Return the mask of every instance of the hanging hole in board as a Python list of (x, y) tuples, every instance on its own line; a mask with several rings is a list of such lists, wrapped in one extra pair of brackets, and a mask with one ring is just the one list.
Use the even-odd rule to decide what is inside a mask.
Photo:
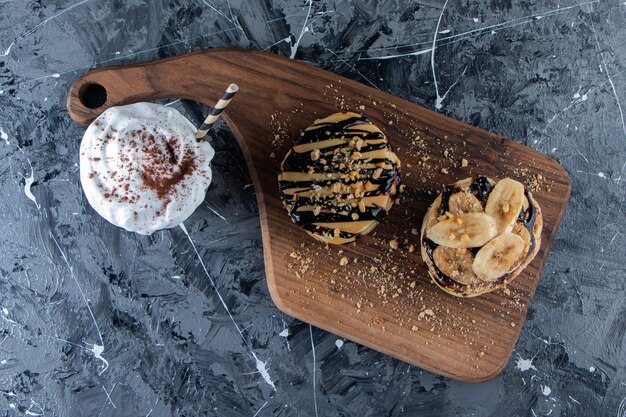
[(79, 89), (78, 97), (81, 103), (86, 107), (90, 109), (95, 109), (100, 107), (106, 103), (107, 97), (107, 92), (104, 86), (96, 83), (87, 83)]

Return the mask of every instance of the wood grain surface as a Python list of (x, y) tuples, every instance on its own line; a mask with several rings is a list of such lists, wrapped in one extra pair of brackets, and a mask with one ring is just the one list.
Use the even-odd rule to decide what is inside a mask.
[[(272, 299), (281, 310), (301, 320), (426, 369), (456, 379), (473, 382), (483, 381), (496, 376), (508, 361), (518, 337), (571, 191), (568, 175), (557, 162), (532, 149), (377, 90), (303, 63), (263, 52), (240, 50), (207, 50), (143, 64), (96, 69), (79, 78), (69, 90), (68, 113), (78, 123), (87, 124), (109, 107), (160, 98), (185, 98), (212, 106), (232, 81), (241, 89), (223, 115), (242, 148), (253, 180), (259, 206), (267, 282)], [(341, 110), (352, 110), (364, 114), (385, 132), (403, 163), (402, 180), (406, 188), (387, 218), (369, 235), (345, 246), (327, 246), (314, 240), (290, 220), (279, 198), (277, 176), (281, 160), (300, 131), (317, 119)], [(419, 229), (426, 210), (442, 186), (473, 175), (515, 178), (525, 183), (536, 182), (535, 196), (542, 209), (544, 218), (541, 249), (532, 263), (507, 289), (471, 299), (457, 299), (445, 293), (432, 284), (419, 254), (419, 238), (411, 230)], [(394, 250), (388, 242), (396, 240), (398, 248)]]

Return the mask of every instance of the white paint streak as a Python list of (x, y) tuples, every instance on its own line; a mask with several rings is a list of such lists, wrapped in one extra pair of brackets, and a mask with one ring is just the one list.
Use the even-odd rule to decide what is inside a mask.
[(269, 400), (265, 402), (257, 411), (253, 416), (253, 417), (257, 417), (263, 408), (268, 404)]
[[(286, 327), (284, 330), (279, 333), (279, 336), (285, 338), (285, 340), (288, 351), (291, 351), (290, 344), (288, 338), (288, 337), (290, 334), (289, 328)], [(283, 320), (283, 324), (286, 325), (286, 324)]]
[(211, 211), (220, 218), (225, 221), (226, 224), (228, 224), (228, 222), (226, 218), (210, 206), (209, 207), (208, 202), (206, 205), (209, 210)]
[[(42, 406), (31, 399), (31, 404), (30, 404), (28, 409), (24, 412), (25, 415), (34, 416), (44, 416), (45, 412)], [(34, 411), (33, 412), (33, 407), (37, 407), (38, 410)]]
[(232, 315), (224, 299), (217, 288), (214, 279), (213, 279), (200, 255), (195, 243), (188, 232), (183, 222), (179, 226), (188, 239), (205, 274), (209, 280), (221, 303), (249, 351), (251, 356), (255, 361), (257, 369), (267, 384), (271, 386), (275, 391), (275, 386), (271, 379), (265, 362), (261, 361), (254, 352), (245, 338), (242, 331)]
[(293, 45), (291, 45), (291, 50), (290, 59), (294, 59), (296, 54), (299, 47), (300, 42), (305, 32), (309, 31), (308, 30), (307, 24), (311, 13), (312, 4), (312, 0), (308, 0), (308, 9), (307, 14), (304, 21), (302, 29), (298, 37)]
[[(31, 172), (29, 177), (24, 177), (25, 184), (24, 187), (24, 192), (27, 198), (34, 202), (38, 210), (40, 206), (37, 201), (36, 198), (32, 192), (31, 188), (33, 183), (34, 183), (34, 173), (32, 165), (31, 166)], [(29, 163), (30, 165), (30, 160)]]
[(164, 105), (167, 106), (171, 106), (181, 101), (181, 99), (176, 99), (178, 100), (175, 100)]
[(440, 97), (437, 81), (435, 67), (435, 62), (436, 44), (439, 27), (446, 7), (448, 3), (448, 0), (446, 0), (443, 6), (438, 20), (436, 26), (431, 49), (431, 64), (433, 79), (435, 87), (436, 93), (436, 97), (435, 108), (439, 110), (442, 106), (441, 103), (445, 97)]
[(620, 403), (617, 414), (617, 417), (626, 417), (626, 397), (622, 399), (622, 400)]
[[(561, 14), (571, 9), (578, 8), (584, 5), (598, 3), (599, 0), (594, 0), (580, 3), (570, 6), (551, 10), (533, 15), (526, 16), (508, 21), (479, 28), (453, 35), (441, 38), (438, 47), (443, 46), (466, 40), (472, 37), (479, 36), (487, 33), (496, 34), (493, 29), (506, 29), (525, 24), (535, 21), (537, 16), (549, 17)], [(378, 60), (418, 55), (429, 52), (433, 48), (428, 48), (391, 56), (379, 57), (372, 57), (358, 58), (361, 60)], [(412, 44), (402, 45), (402, 47), (417, 46), (423, 45), (432, 42), (420, 42)], [(400, 45), (375, 49), (378, 50), (384, 50), (397, 49)], [(345, 51), (349, 53), (354, 51)]]
[(312, 377), (313, 391), (314, 402), (315, 412), (316, 417), (318, 417), (318, 412), (316, 392), (317, 391), (316, 382), (316, 356), (312, 330), (312, 326), (309, 324), (310, 335), (312, 351), (313, 363)]
[(358, 74), (371, 85), (371, 86), (380, 91), (380, 89), (368, 78), (363, 74), (355, 67), (345, 60), (338, 56), (335, 52), (328, 48), (324, 49), (329, 52), (343, 63), (354, 71)]
[[(77, 7), (85, 3), (90, 0), (83, 0), (73, 5), (46, 19), (26, 32), (18, 36), (8, 47), (3, 54), (0, 54), (0, 56), (8, 56), (12, 49), (18, 41), (32, 34), (40, 28), (52, 20)], [(59, 75), (56, 74), (52, 76)]]
[(568, 396), (572, 401), (580, 405), (580, 402), (573, 398), (574, 397)]
[(9, 145), (10, 144), (9, 139), (9, 137), (7, 133), (0, 127), (0, 139), (4, 140), (7, 145)]
[(256, 361), (256, 365), (257, 369), (264, 380), (268, 385), (272, 387), (272, 389), (276, 390), (275, 384), (273, 382), (270, 376), (266, 366), (266, 362), (264, 362), (259, 359), (254, 355)]
[(99, 373), (100, 376), (103, 373), (108, 369), (109, 365), (108, 361), (101, 355), (104, 351), (104, 347), (103, 345), (99, 345), (94, 343), (92, 349), (89, 350), (94, 354), (94, 357), (102, 362), (102, 368), (103, 368)]
[(599, 41), (598, 37), (593, 20), (592, 14), (593, 8), (590, 4), (588, 13), (595, 39), (597, 48), (602, 61), (602, 64), (606, 72), (607, 77), (613, 92), (621, 119), (622, 126), (624, 134), (626, 135), (626, 123), (620, 100), (618, 95), (607, 65), (602, 52)]
[[(432, 51), (432, 48), (426, 48), (428, 49), (423, 49), (407, 53), (377, 57), (369, 57), (359, 58), (359, 60), (385, 60), (411, 56), (417, 56), (429, 53)], [(446, 44), (443, 45), (447, 45), (447, 42)]]
[(287, 37), (282, 39), (276, 42), (275, 42), (264, 49), (264, 51), (268, 50), (272, 47), (284, 42), (286, 43), (291, 41), (291, 37), (289, 36)]
[(344, 341), (341, 339), (337, 339), (335, 342), (335, 346), (336, 346), (338, 350), (342, 348), (344, 344)]
[[(234, 17), (232, 14), (232, 9), (230, 12), (231, 16), (230, 18), (224, 13), (213, 5), (209, 0), (201, 0), (204, 4), (210, 8), (218, 14), (223, 17), (232, 24), (233, 24), (235, 29), (236, 28), (242, 30), (241, 26), (237, 23), (235, 22)], [(229, 7), (230, 9), (230, 4)]]
[[(116, 57), (96, 62), (87, 67), (84, 66), (65, 71), (59, 74), (59, 76), (77, 72), (92, 67), (96, 67), (106, 63), (128, 58), (133, 56), (155, 51), (174, 46), (188, 43), (192, 41), (238, 30), (238, 27), (232, 27), (223, 30), (211, 32), (178, 40), (170, 43), (133, 52), (132, 50), (128, 49), (128, 54), (122, 56), (120, 51), (115, 52)], [(35, 81), (40, 81), (49, 79), (56, 76), (58, 74), (51, 74), (26, 80), (16, 84), (15, 87), (20, 87), (21, 85)], [(299, 15), (300, 14), (294, 14), (274, 19), (267, 20), (263, 23), (270, 23), (278, 20), (282, 20), (288, 17)], [(331, 11), (326, 12), (317, 12), (316, 15), (320, 15), (334, 13)], [(2, 94), (3, 90), (0, 90), (0, 94)]]
[(579, 88), (577, 92), (573, 95), (573, 99), (568, 106), (564, 108), (560, 111), (553, 115), (548, 121), (548, 122), (543, 130), (544, 134), (550, 125), (559, 117), (564, 113), (568, 111), (572, 108), (587, 100), (588, 98), (588, 94), (591, 90), (591, 88), (581, 95), (582, 84)]
[(104, 344), (102, 334), (100, 330), (90, 305), (81, 286), (80, 285), (69, 262), (69, 260), (65, 253), (60, 246), (53, 234), (49, 231), (49, 236), (53, 241), (61, 254), (63, 259), (66, 264), (75, 283), (87, 308), (98, 334), (101, 344), (99, 345), (95, 343), (90, 351), (94, 354), (94, 357), (102, 362), (103, 369), (99, 374), (101, 375), (109, 367), (108, 361), (101, 355), (104, 351)]
[(533, 358), (529, 359), (524, 359), (520, 356), (518, 354), (518, 358), (516, 362), (516, 369), (521, 370), (519, 371), (524, 372), (530, 370), (530, 369), (537, 370), (535, 367), (532, 363)]
[(110, 396), (113, 392), (117, 384), (115, 384), (109, 393), (103, 385), (102, 388), (104, 391), (108, 401), (115, 409), (117, 408)]

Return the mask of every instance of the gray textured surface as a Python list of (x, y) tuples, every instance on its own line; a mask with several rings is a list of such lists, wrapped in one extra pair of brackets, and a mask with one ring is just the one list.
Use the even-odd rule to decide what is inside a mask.
[[(43, 1), (0, 0), (0, 82), (0, 414), (60, 416), (493, 416), (626, 416), (625, 196), (626, 129), (620, 101), (626, 98), (626, 4), (622, 0), (578, 3), (574, 1), (365, 1), (179, 0)], [(272, 305), (264, 280), (262, 253), (254, 193), (240, 151), (223, 125), (211, 135), (218, 153), (214, 161), (215, 178), (204, 205), (185, 223), (199, 251), (199, 258), (181, 228), (144, 237), (120, 231), (97, 216), (83, 197), (78, 179), (78, 145), (84, 129), (71, 121), (64, 106), (68, 87), (76, 77), (94, 66), (141, 62), (210, 47), (237, 47), (265, 49), (306, 61), (432, 108), (441, 103), (441, 112), (529, 145), (559, 160), (573, 177), (573, 195), (513, 356), (500, 377), (474, 386), (442, 378), (347, 341), (338, 349), (335, 336), (284, 316)], [(205, 110), (193, 103), (173, 103), (197, 123)], [(199, 259), (205, 262), (241, 335), (205, 274)], [(440, 16), (436, 54), (431, 62), (430, 48)], [(36, 202), (25, 194), (29, 184)]]

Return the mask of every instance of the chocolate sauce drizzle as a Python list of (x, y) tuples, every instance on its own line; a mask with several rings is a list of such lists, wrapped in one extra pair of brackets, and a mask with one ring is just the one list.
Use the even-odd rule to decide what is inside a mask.
[[(400, 181), (399, 172), (399, 162), (393, 153), (385, 135), (364, 116), (353, 113), (338, 113), (325, 119), (319, 120), (301, 134), (283, 161), (279, 178), (279, 190), (282, 201), (293, 221), (311, 233), (331, 238), (353, 239), (358, 234), (342, 229), (340, 224), (357, 221), (378, 221), (385, 215), (390, 204), (385, 207), (375, 204), (366, 204), (368, 197), (387, 196), (393, 199)], [(377, 151), (382, 158), (367, 158), (365, 154)], [(285, 174), (300, 173), (298, 180), (289, 180)], [(323, 227), (317, 223), (331, 223)]]

